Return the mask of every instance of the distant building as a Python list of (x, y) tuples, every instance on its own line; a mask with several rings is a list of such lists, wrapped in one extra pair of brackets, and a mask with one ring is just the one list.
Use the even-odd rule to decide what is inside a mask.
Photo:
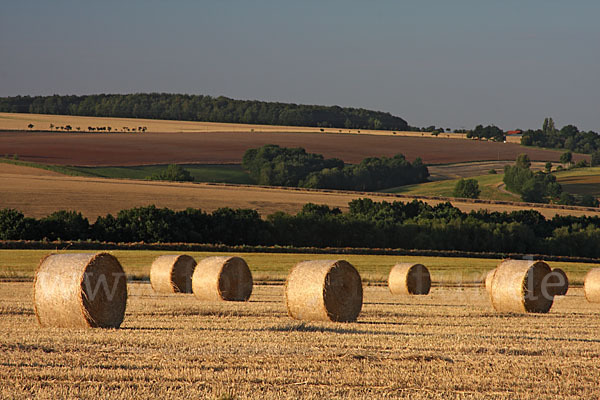
[(506, 141), (504, 142), (515, 143), (520, 143), (521, 141), (522, 135), (522, 131), (520, 130), (514, 130), (506, 132), (505, 137), (506, 135)]

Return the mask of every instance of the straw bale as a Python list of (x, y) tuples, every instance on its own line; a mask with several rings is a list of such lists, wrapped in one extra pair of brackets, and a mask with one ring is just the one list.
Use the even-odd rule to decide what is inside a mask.
[(547, 313), (553, 304), (554, 296), (548, 289), (548, 280), (551, 269), (544, 261), (520, 260), (504, 260), (499, 264), (493, 277), (491, 285), (491, 299), (494, 309), (499, 312), (528, 313)]
[(569, 282), (568, 278), (566, 274), (563, 270), (559, 268), (552, 269), (552, 271), (548, 279), (549, 286), (549, 290), (556, 296), (563, 296), (567, 293), (569, 286)]
[(487, 292), (490, 297), (491, 295), (491, 290), (492, 280), (494, 275), (496, 271), (496, 269), (494, 269), (487, 272), (485, 279), (485, 287)]
[(193, 292), (198, 299), (209, 301), (217, 301), (221, 300), (230, 301), (247, 301), (252, 293), (253, 285), (253, 279), (249, 268), (245, 260), (239, 257), (233, 257), (222, 256), (218, 257), (211, 257), (201, 260), (196, 267), (192, 279), (192, 286)]
[(303, 320), (345, 322), (351, 322), (356, 320), (362, 308), (363, 294), (361, 278), (356, 269), (349, 263), (343, 260), (317, 260), (300, 262), (292, 269), (286, 281), (285, 290), (285, 298), (288, 314), (293, 318)]
[(82, 328), (92, 327), (111, 328), (119, 328), (124, 318), (127, 299), (127, 285), (126, 276), (118, 260), (108, 253), (89, 254), (79, 253), (77, 254), (52, 254), (42, 259), (35, 275), (34, 286), (34, 307), (36, 316), (40, 325), (46, 327), (59, 327)]
[(586, 275), (584, 282), (584, 290), (586, 299), (590, 302), (595, 303), (600, 303), (600, 268), (591, 269)]
[(389, 273), (388, 282), (389, 289), (392, 294), (401, 295), (426, 295), (430, 292), (431, 284), (431, 279), (430, 274), (427, 268), (421, 264), (399, 263), (394, 266)]
[(151, 286), (155, 292), (164, 293), (192, 293), (192, 276), (197, 262), (190, 256), (186, 255), (162, 255), (155, 259), (151, 266), (150, 276)]

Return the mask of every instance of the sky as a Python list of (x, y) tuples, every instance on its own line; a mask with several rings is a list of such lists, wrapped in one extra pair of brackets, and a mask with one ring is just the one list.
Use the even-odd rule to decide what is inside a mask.
[(472, 128), (477, 124), (494, 124), (505, 130), (539, 128), (545, 117), (553, 117), (557, 127), (572, 123), (582, 129), (600, 131), (600, 2), (593, 0), (503, 0), (409, 0), (405, 1), (303, 0), (204, 1), (150, 0), (90, 1), (82, 0), (2, 0), (0, 7), (0, 96), (156, 92), (199, 94), (257, 100), (358, 107), (385, 111), (406, 119), (411, 126), (441, 126), (447, 128)]

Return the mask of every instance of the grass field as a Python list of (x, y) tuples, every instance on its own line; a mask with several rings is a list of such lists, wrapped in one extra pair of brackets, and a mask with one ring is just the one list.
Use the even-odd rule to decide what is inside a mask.
[[(437, 196), (452, 197), (458, 179), (431, 182), (420, 184), (410, 185), (384, 190), (387, 193), (395, 193), (418, 196)], [(480, 198), (483, 199), (497, 200), (520, 201), (520, 196), (502, 192), (498, 189), (498, 185), (502, 183), (503, 174), (490, 174), (486, 175), (469, 177), (477, 180), (481, 191)]]
[[(564, 191), (572, 194), (583, 195), (588, 194), (593, 196), (600, 197), (600, 167), (594, 167), (592, 168), (584, 168), (558, 172), (555, 173), (557, 180), (562, 186)], [(415, 196), (437, 196), (452, 197), (454, 188), (459, 179), (444, 180), (405, 186), (384, 190), (385, 193), (396, 193)], [(500, 190), (498, 186), (502, 184), (503, 175), (502, 172), (497, 174), (489, 174), (478, 176), (464, 176), (477, 180), (481, 191), (480, 198), (493, 200), (520, 201), (520, 196)], [(473, 168), (478, 168), (476, 164)]]
[[(32, 307), (32, 282), (0, 282), (0, 398), (206, 398), (211, 399), (322, 398), (501, 399), (565, 399), (598, 398), (600, 374), (600, 330), (599, 307), (586, 302), (581, 288), (571, 288), (566, 297), (558, 297), (550, 313), (543, 315), (495, 314), (483, 287), (434, 287), (428, 296), (396, 297), (384, 287), (365, 287), (362, 313), (356, 323), (300, 322), (289, 318), (283, 302), (283, 285), (255, 285), (250, 302), (200, 302), (192, 295), (167, 295), (154, 293), (147, 282), (129, 282), (127, 312), (120, 330), (75, 330), (38, 327)], [(134, 255), (117, 254), (130, 272)], [(248, 260), (255, 273), (258, 260)], [(2, 253), (3, 260), (14, 257), (12, 253)], [(150, 253), (142, 256), (150, 262)], [(281, 255), (271, 257), (278, 262)]]
[[(254, 182), (245, 170), (239, 165), (211, 165), (181, 164), (180, 166), (189, 171), (194, 180), (198, 182), (211, 182), (241, 184), (253, 184)], [(129, 179), (144, 179), (162, 171), (168, 166), (166, 165), (145, 165), (143, 166), (113, 167), (62, 167), (68, 169), (73, 175), (88, 176), (93, 176), (106, 178)]]
[[(446, 285), (468, 285), (481, 283), (486, 272), (496, 267), (500, 260), (496, 259), (487, 259), (444, 257), (365, 255), (289, 254), (249, 253), (226, 253), (243, 257), (248, 263), (255, 279), (259, 281), (280, 282), (284, 281), (292, 266), (301, 261), (320, 259), (346, 259), (357, 268), (365, 282), (383, 284), (387, 281), (390, 268), (396, 263), (401, 262), (422, 263), (430, 269), (434, 283)], [(53, 252), (46, 250), (0, 250), (0, 280), (31, 280), (42, 257)], [(178, 254), (177, 252), (157, 251), (136, 251), (117, 250), (109, 252), (120, 260), (128, 276), (133, 279), (149, 280), (149, 267), (156, 257), (163, 254)], [(560, 268), (567, 272), (572, 283), (579, 285), (583, 283), (584, 276), (591, 267), (590, 264), (580, 263), (552, 262), (548, 264), (553, 268)], [(211, 256), (225, 254), (210, 252), (188, 252), (197, 260)], [(58, 249), (60, 253), (82, 252)]]
[(590, 168), (584, 168), (556, 173), (558, 182), (562, 185), (564, 190), (570, 193), (582, 195), (591, 195), (596, 197), (600, 197), (600, 167), (594, 167)]

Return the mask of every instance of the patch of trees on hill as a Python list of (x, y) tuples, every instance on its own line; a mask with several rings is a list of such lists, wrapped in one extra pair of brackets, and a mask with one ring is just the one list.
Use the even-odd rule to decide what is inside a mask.
[(489, 125), (484, 127), (483, 125), (478, 125), (472, 130), (467, 132), (467, 138), (474, 138), (481, 139), (483, 138), (496, 141), (503, 141), (505, 137), (504, 131), (494, 125)]
[(600, 135), (593, 131), (580, 131), (575, 125), (567, 125), (561, 128), (560, 130), (556, 128), (552, 118), (546, 118), (541, 129), (524, 131), (521, 141), (521, 145), (561, 149), (566, 149), (574, 152), (590, 154), (596, 154), (593, 158), (593, 166), (600, 165)]
[[(563, 191), (562, 187), (557, 181), (555, 175), (550, 173), (551, 165), (546, 164), (546, 172), (539, 171), (535, 172), (530, 170), (531, 162), (528, 154), (520, 154), (517, 158), (514, 166), (505, 165), (503, 181), (508, 190), (521, 195), (522, 201), (537, 203), (548, 203), (552, 202), (567, 205), (579, 205), (589, 207), (598, 207), (599, 203), (597, 199), (590, 195), (585, 195), (579, 198)], [(561, 156), (561, 161), (569, 162), (571, 159), (571, 153), (566, 153)]]
[(358, 129), (408, 130), (409, 126), (404, 119), (387, 113), (363, 109), (334, 106), (302, 105), (287, 103), (254, 101), (250, 100), (236, 100), (221, 96), (215, 97), (200, 95), (193, 95), (158, 93), (141, 93), (128, 95), (104, 94), (78, 96), (72, 95), (0, 97), (0, 112), (33, 113), (105, 117), (117, 117), (217, 122), (275, 125), (310, 126)]
[(259, 148), (247, 150), (242, 161), (242, 165), (256, 182), (262, 185), (347, 190), (372, 191), (426, 181), (429, 173), (427, 168), (418, 157), (412, 164), (401, 154), (391, 157), (372, 157), (364, 159), (361, 163), (353, 165), (347, 165), (340, 159), (324, 159), (323, 155), (308, 153), (302, 148), (286, 148), (275, 145), (266, 145)]
[(111, 242), (142, 242), (151, 243), (166, 242), (280, 246), (385, 248), (511, 253), (531, 253), (583, 257), (600, 257), (600, 217), (557, 216), (548, 220), (537, 211), (531, 210), (499, 213), (482, 210), (465, 213), (447, 203), (432, 206), (422, 202), (374, 202), (368, 198), (350, 201), (348, 213), (323, 205), (307, 204), (295, 215), (277, 212), (264, 219), (254, 210), (223, 208), (208, 214), (196, 208), (179, 211), (151, 206), (120, 211), (116, 216), (109, 215), (99, 218), (92, 224), (78, 212), (60, 211), (40, 219), (27, 218), (19, 211), (8, 209), (0, 210), (0, 240), (91, 240)]

